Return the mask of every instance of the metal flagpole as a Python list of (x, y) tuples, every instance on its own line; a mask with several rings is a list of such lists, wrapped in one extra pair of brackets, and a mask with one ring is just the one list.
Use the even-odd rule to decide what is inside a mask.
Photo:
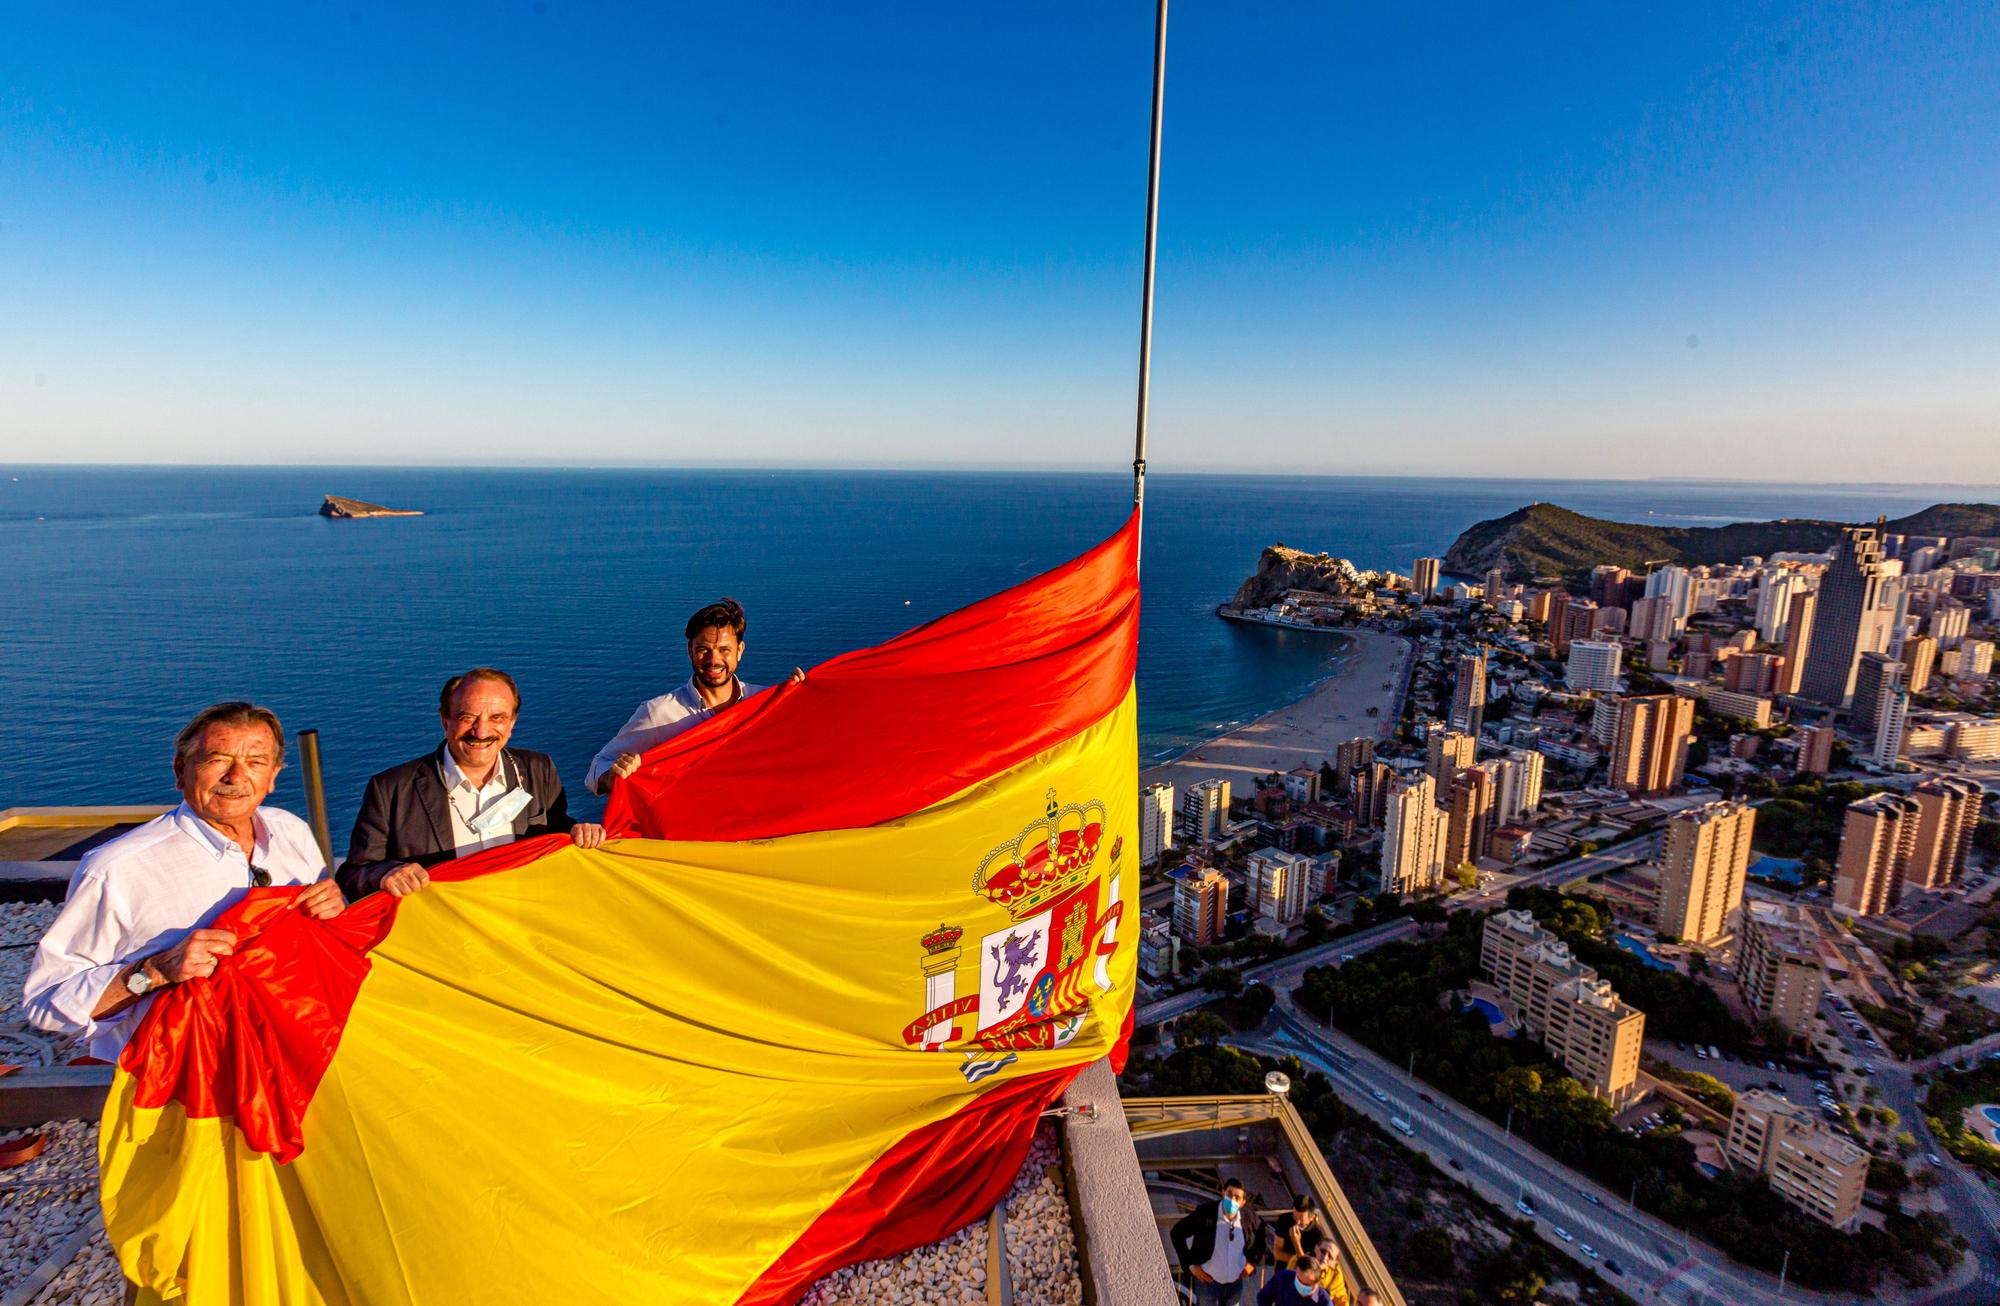
[(1157, 1), (1148, 186), (1147, 198), (1138, 392), (1137, 397), (1134, 473), (1134, 509), (1140, 512), (1142, 529), (1148, 419), (1158, 201), (1168, 0)]

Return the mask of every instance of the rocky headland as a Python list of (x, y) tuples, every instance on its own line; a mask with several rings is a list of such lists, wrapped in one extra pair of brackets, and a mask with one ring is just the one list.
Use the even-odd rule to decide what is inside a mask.
[(319, 515), (332, 519), (353, 519), (383, 517), (411, 517), (424, 515), (421, 510), (396, 509), (355, 499), (328, 494), (319, 509)]

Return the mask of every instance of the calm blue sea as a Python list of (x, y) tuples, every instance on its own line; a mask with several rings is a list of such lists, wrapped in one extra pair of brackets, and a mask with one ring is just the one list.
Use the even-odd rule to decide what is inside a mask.
[[(1130, 502), (1126, 476), (794, 471), (58, 468), (0, 465), (0, 805), (171, 801), (170, 736), (197, 708), (227, 696), (270, 704), (291, 727), (321, 730), (338, 846), (369, 773), (434, 747), (436, 689), (448, 674), (479, 662), (503, 666), (519, 679), (526, 699), (516, 742), (553, 753), (575, 791), (588, 758), (640, 700), (678, 685), (688, 674), (679, 632), (689, 610), (725, 593), (744, 601), (751, 618), (745, 672), (757, 682), (884, 638), (1064, 560), (1116, 529)], [(1857, 519), (1995, 492), (1843, 489), (1724, 484), (1154, 475), (1149, 480), (1140, 683), (1144, 758), (1163, 756), (1298, 696), (1328, 671), (1326, 640), (1226, 623), (1213, 615), (1273, 540), (1405, 570), (1415, 555), (1441, 552), (1463, 527), (1541, 498), (1605, 517), (1694, 524), (1791, 515)], [(426, 510), (424, 518), (330, 523), (315, 512), (326, 492)], [(277, 801), (303, 812), (296, 768), (281, 783)]]

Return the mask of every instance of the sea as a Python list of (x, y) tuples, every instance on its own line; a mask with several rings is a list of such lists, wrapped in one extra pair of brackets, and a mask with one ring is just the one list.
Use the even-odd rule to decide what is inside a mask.
[[(745, 677), (763, 683), (907, 629), (1065, 561), (1117, 529), (1131, 509), (1129, 476), (872, 471), (0, 466), (0, 806), (172, 802), (171, 738), (206, 703), (244, 697), (273, 707), (291, 730), (318, 729), (337, 850), (370, 774), (436, 746), (435, 697), (446, 676), (476, 664), (498, 665), (517, 677), (525, 699), (514, 742), (553, 754), (582, 813), (600, 809), (580, 788), (587, 761), (639, 702), (687, 679), (682, 624), (694, 607), (728, 594), (748, 609)], [(1148, 477), (1139, 683), (1143, 764), (1155, 763), (1301, 696), (1335, 669), (1335, 639), (1226, 622), (1215, 615), (1274, 541), (1406, 572), (1415, 556), (1441, 554), (1464, 527), (1542, 499), (1604, 518), (1688, 525), (1786, 516), (1862, 520), (1947, 500), (1994, 499), (2000, 490), (1712, 483), (1152, 474)], [(316, 514), (326, 493), (422, 510), (424, 517), (332, 522)], [(299, 767), (282, 776), (274, 801), (304, 813)]]

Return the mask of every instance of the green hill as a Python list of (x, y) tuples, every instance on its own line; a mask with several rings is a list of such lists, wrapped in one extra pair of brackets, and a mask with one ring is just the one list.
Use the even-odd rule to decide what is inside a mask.
[[(1513, 582), (1548, 577), (1580, 582), (1595, 565), (1610, 564), (1641, 572), (1649, 561), (1689, 565), (1736, 562), (1744, 556), (1793, 551), (1821, 551), (1831, 547), (1843, 523), (1804, 518), (1708, 527), (1675, 527), (1610, 521), (1591, 517), (1551, 504), (1537, 503), (1464, 530), (1444, 556), (1444, 570), (1476, 577), (1499, 565)], [(1886, 532), (1923, 535), (2000, 537), (2000, 507), (1984, 504), (1939, 504), (1885, 524)]]

